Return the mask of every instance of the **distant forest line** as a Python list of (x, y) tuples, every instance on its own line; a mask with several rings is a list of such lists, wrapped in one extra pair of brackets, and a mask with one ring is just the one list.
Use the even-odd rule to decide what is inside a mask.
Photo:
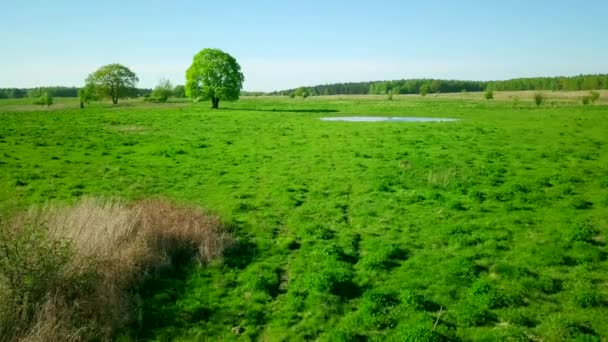
[[(78, 93), (79, 87), (50, 86), (50, 87), (20, 88), (0, 88), (0, 99), (23, 98), (38, 98), (46, 93), (53, 97), (78, 97)], [(135, 97), (144, 96), (150, 94), (153, 90), (144, 88), (137, 88), (132, 90), (132, 96)]]
[[(564, 77), (546, 77), (524, 78), (496, 81), (444, 80), (440, 79), (414, 79), (382, 81), (337, 83), (290, 89), (265, 93), (261, 92), (242, 92), (243, 95), (300, 95), (304, 93), (311, 96), (320, 95), (361, 95), (370, 94), (374, 95), (401, 94), (451, 93), (460, 92), (478, 92), (490, 89), (494, 91), (515, 91), (536, 90), (559, 91), (575, 91), (608, 89), (608, 74), (595, 74)], [(54, 97), (78, 97), (78, 87), (57, 87), (16, 88), (0, 88), (0, 99), (15, 98), (39, 98), (43, 93), (47, 93)], [(144, 88), (133, 89), (133, 97), (145, 96), (150, 94), (152, 90)]]
[(441, 93), (472, 92), (478, 92), (490, 89), (494, 91), (520, 91), (531, 90), (574, 91), (608, 89), (608, 74), (596, 74), (592, 75), (583, 75), (567, 77), (546, 77), (524, 78), (496, 81), (477, 81), (430, 79), (416, 79), (381, 81), (337, 83), (283, 90), (269, 93), (269, 95), (288, 95), (301, 93), (305, 88), (309, 95), (332, 95), (351, 94), (356, 95), (371, 94), (375, 95), (400, 94)]

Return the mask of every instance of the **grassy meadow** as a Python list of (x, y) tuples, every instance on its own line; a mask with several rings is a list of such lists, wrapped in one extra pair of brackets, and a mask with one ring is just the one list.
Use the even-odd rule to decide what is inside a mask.
[[(235, 103), (221, 102), (219, 110), (211, 110), (208, 103), (175, 102), (159, 105), (133, 100), (114, 105), (97, 103), (80, 110), (76, 99), (59, 99), (49, 108), (31, 105), (21, 100), (0, 100), (0, 208), (21, 208), (48, 203), (74, 203), (89, 197), (133, 201), (158, 197), (202, 208), (222, 218), (238, 243), (220, 259), (207, 264), (185, 262), (170, 272), (153, 274), (140, 291), (142, 306), (140, 319), (118, 333), (117, 339), (176, 340), (354, 341), (361, 340), (430, 341), (436, 340), (599, 341), (608, 336), (608, 118), (607, 93), (603, 91), (599, 104), (583, 106), (577, 95), (549, 93), (543, 105), (537, 108), (529, 94), (495, 92), (495, 100), (485, 101), (480, 93), (449, 95), (403, 96), (326, 96), (290, 99), (286, 97), (246, 97)], [(446, 117), (461, 119), (456, 122), (416, 123), (382, 122), (369, 123), (323, 122), (320, 117), (353, 115)]]

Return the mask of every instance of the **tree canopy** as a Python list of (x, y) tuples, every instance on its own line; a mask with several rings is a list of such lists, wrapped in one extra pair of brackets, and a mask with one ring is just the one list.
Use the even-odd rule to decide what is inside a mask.
[(224, 52), (218, 49), (208, 49), (202, 50), (194, 56), (192, 64), (186, 73), (186, 95), (196, 101), (211, 100), (212, 104), (212, 108), (218, 108), (220, 100), (234, 101), (238, 100), (244, 79), (241, 69), (235, 58)]
[(118, 104), (118, 99), (136, 95), (136, 85), (139, 80), (135, 73), (123, 65), (117, 64), (111, 64), (103, 66), (93, 73), (89, 75), (86, 81), (87, 86), (92, 86), (99, 97), (106, 97), (110, 98), (114, 104)]

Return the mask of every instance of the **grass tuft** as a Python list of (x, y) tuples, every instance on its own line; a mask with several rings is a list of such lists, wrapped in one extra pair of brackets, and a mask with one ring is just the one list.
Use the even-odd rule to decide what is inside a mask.
[(50, 340), (73, 341), (98, 339), (108, 340), (126, 324), (137, 321), (141, 304), (138, 300), (137, 288), (146, 275), (165, 265), (195, 259), (203, 263), (219, 257), (232, 240), (224, 230), (218, 218), (195, 209), (178, 206), (165, 200), (146, 200), (130, 205), (117, 201), (106, 201), (87, 198), (70, 207), (50, 206), (34, 208), (1, 223), (0, 248), (0, 336), (7, 340)]

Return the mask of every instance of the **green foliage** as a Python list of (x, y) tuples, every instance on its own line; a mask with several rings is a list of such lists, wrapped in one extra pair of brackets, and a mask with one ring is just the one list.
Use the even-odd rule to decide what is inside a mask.
[(544, 101), (545, 98), (543, 94), (539, 92), (535, 93), (533, 98), (536, 105), (536, 106), (540, 106)]
[(303, 98), (307, 98), (310, 94), (310, 92), (308, 88), (304, 87), (299, 87), (301, 88), (296, 89), (294, 93), (293, 92), (294, 96), (300, 96)]
[(97, 101), (98, 99), (96, 90), (93, 84), (88, 84), (84, 87), (79, 89), (78, 91), (78, 95), (80, 102), (80, 107), (84, 109), (84, 104), (88, 104), (92, 101)]
[(46, 92), (44, 92), (34, 103), (34, 104), (41, 105), (49, 106), (53, 104), (53, 98), (50, 93)]
[(136, 96), (136, 85), (139, 80), (135, 73), (123, 65), (117, 64), (110, 64), (101, 67), (93, 73), (88, 76), (85, 87), (89, 87), (95, 90), (97, 98), (110, 98), (113, 104), (117, 104), (119, 99), (132, 96)]
[(211, 100), (212, 104), (212, 108), (218, 108), (219, 100), (232, 101), (238, 100), (244, 79), (240, 66), (236, 60), (230, 55), (218, 49), (204, 49), (194, 56), (192, 64), (186, 72), (186, 83), (185, 87), (187, 96), (195, 101)]
[[(482, 97), (422, 99), (414, 96), (390, 102), (384, 96), (364, 98), (326, 97), (305, 101), (279, 97), (248, 97), (225, 106), (236, 110), (212, 111), (207, 104), (190, 103), (112, 108), (93, 103), (85, 112), (69, 106), (48, 111), (12, 113), (11, 100), (0, 100), (0, 205), (12, 199), (28, 204), (55, 201), (69, 202), (88, 194), (110, 197), (140, 198), (153, 194), (202, 205), (221, 215), (243, 239), (224, 258), (205, 267), (190, 267), (180, 271), (167, 267), (142, 294), (142, 324), (133, 326), (132, 336), (146, 340), (333, 340), (526, 340), (563, 341), (608, 336), (605, 284), (608, 280), (606, 233), (608, 142), (605, 107), (568, 104), (535, 108), (531, 95), (514, 107), (511, 100), (495, 99), (490, 105)], [(410, 112), (422, 117), (450, 115), (463, 121), (432, 123), (347, 123), (318, 121), (318, 117), (354, 114), (397, 116)]]
[(149, 97), (150, 101), (154, 102), (163, 103), (167, 101), (173, 94), (173, 87), (168, 79), (161, 79), (158, 84), (153, 90)]
[(184, 85), (176, 85), (173, 89), (172, 94), (174, 97), (179, 98), (186, 98), (185, 87)]
[(484, 98), (487, 100), (492, 100), (494, 97), (493, 89), (489, 88), (484, 92)]
[(421, 85), (419, 89), (420, 89), (419, 91), (420, 95), (424, 97), (425, 96), (429, 93), (430, 89), (430, 85), (427, 83), (425, 83)]

